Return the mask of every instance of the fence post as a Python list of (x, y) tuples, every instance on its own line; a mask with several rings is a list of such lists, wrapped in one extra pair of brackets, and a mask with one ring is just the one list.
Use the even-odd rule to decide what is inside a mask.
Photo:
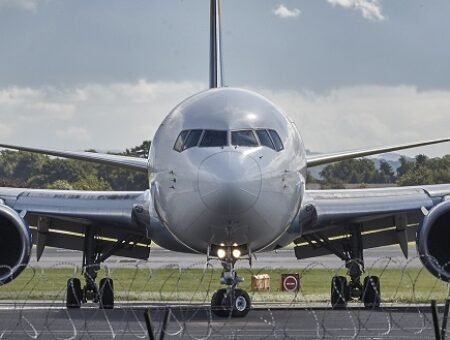
[(443, 320), (442, 322), (441, 337), (442, 340), (445, 340), (446, 336), (447, 322), (450, 305), (450, 300), (448, 299), (447, 298), (445, 305)]
[(160, 335), (159, 340), (164, 340), (166, 332), (167, 326), (170, 317), (171, 311), (171, 310), (169, 307), (165, 312), (162, 326)]
[(144, 313), (144, 317), (146, 324), (148, 332), (149, 339), (151, 340), (155, 340), (154, 333), (153, 334), (153, 329), (151, 320), (150, 309), (146, 309), (148, 310)]
[(431, 300), (431, 309), (433, 321), (434, 328), (435, 332), (435, 336), (436, 340), (441, 340), (441, 334), (439, 324), (438, 316), (437, 311), (436, 300)]

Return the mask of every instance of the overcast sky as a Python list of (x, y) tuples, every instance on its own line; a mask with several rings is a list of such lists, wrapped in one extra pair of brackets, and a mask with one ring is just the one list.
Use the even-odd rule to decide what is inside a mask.
[[(309, 150), (327, 152), (445, 137), (450, 137), (450, 0), (223, 0), (225, 81), (227, 85), (248, 88), (262, 93), (281, 107), (297, 122)], [(209, 0), (0, 0), (0, 142), (78, 150), (89, 148), (104, 150), (121, 150), (151, 138), (164, 116), (182, 99), (208, 86)], [(424, 152), (432, 156), (450, 153), (450, 145), (424, 148), (410, 153)]]

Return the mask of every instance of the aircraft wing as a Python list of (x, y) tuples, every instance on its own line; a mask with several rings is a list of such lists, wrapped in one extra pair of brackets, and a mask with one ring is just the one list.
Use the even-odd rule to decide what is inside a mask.
[(302, 227), (302, 236), (294, 241), (298, 245), (295, 249), (296, 256), (300, 259), (336, 253), (343, 253), (346, 243), (341, 241), (350, 235), (350, 227), (355, 224), (361, 227), (363, 248), (372, 248), (388, 245), (399, 244), (405, 256), (407, 256), (407, 243), (416, 240), (417, 227), (428, 212), (443, 201), (450, 200), (450, 184), (410, 187), (402, 187), (375, 189), (338, 190), (307, 190), (305, 194), (305, 203), (299, 215), (299, 222)]
[(28, 152), (37, 153), (53, 156), (75, 159), (91, 162), (98, 163), (125, 168), (147, 173), (148, 171), (148, 163), (147, 159), (136, 157), (92, 152), (74, 151), (58, 150), (45, 148), (41, 148), (4, 144), (0, 144), (1, 148), (11, 149)]
[(50, 190), (11, 188), (0, 188), (1, 205), (14, 209), (29, 224), (33, 242), (37, 247), (38, 259), (46, 246), (83, 251), (86, 226), (95, 226), (95, 234), (103, 253), (140, 259), (148, 259), (150, 241), (147, 236), (147, 225), (150, 221), (149, 214), (149, 205), (151, 201), (149, 190), (141, 192), (102, 192)]
[(414, 148), (436, 144), (445, 143), (450, 141), (450, 138), (446, 138), (442, 139), (438, 139), (432, 140), (413, 143), (395, 145), (379, 147), (364, 149), (347, 151), (335, 153), (314, 155), (307, 156), (307, 166), (311, 167), (328, 164), (339, 161), (384, 153), (389, 152)]

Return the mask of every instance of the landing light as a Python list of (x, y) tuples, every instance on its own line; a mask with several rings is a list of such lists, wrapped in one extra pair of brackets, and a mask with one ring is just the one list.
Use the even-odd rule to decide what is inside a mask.
[(220, 248), (217, 251), (217, 255), (219, 259), (221, 259), (225, 258), (226, 254), (226, 251), (224, 249)]
[(238, 249), (234, 249), (232, 252), (233, 257), (236, 259), (238, 259), (241, 255), (241, 251)]

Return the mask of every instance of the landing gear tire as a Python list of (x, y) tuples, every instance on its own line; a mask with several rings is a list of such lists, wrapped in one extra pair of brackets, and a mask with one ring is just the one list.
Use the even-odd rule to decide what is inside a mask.
[(379, 277), (375, 276), (369, 276), (364, 279), (363, 289), (363, 293), (362, 297), (365, 308), (379, 308), (381, 300), (380, 283)]
[(243, 317), (247, 315), (250, 309), (251, 301), (249, 296), (244, 290), (240, 289), (235, 289), (233, 303), (232, 317)]
[(347, 305), (347, 301), (348, 289), (347, 280), (345, 277), (341, 276), (336, 276), (332, 278), (331, 285), (331, 305), (333, 309), (341, 309), (346, 307)]
[(218, 289), (213, 295), (211, 301), (211, 310), (216, 316), (221, 317), (226, 317), (230, 315), (230, 308), (227, 308), (227, 302), (225, 297), (226, 291), (226, 289)]
[(114, 307), (114, 299), (113, 280), (110, 278), (104, 278), (100, 280), (99, 291), (98, 293), (99, 295), (98, 302), (99, 300), (99, 308), (102, 309), (113, 309)]
[(80, 279), (76, 278), (70, 278), (67, 282), (67, 287), (66, 306), (67, 308), (72, 309), (80, 308), (83, 298), (83, 292), (81, 287), (81, 283)]
[(213, 294), (211, 301), (211, 309), (213, 313), (217, 316), (222, 317), (229, 317), (230, 315), (233, 317), (243, 317), (247, 315), (250, 309), (251, 303), (250, 297), (244, 290), (236, 288), (233, 293), (233, 291), (228, 294), (226, 289), (220, 289)]

